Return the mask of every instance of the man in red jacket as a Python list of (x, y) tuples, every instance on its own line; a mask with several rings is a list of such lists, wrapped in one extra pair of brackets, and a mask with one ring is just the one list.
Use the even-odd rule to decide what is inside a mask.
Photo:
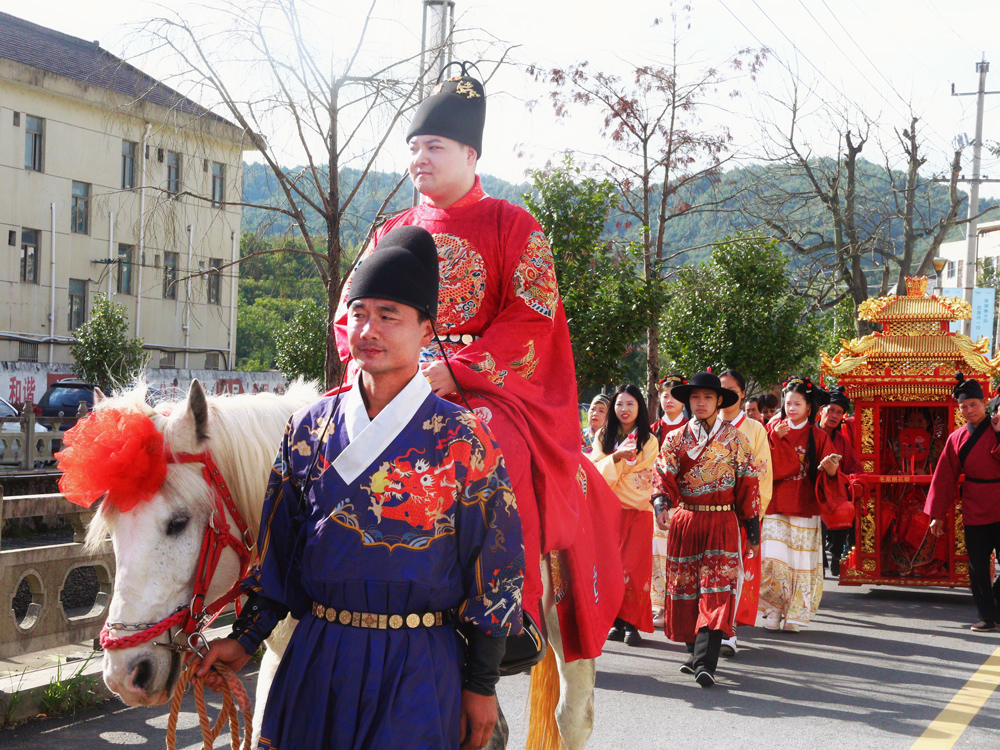
[[(970, 627), (974, 632), (990, 632), (995, 630), (1000, 611), (1000, 581), (991, 581), (990, 556), (995, 551), (1000, 556), (1000, 414), (989, 416), (980, 384), (957, 373), (958, 383), (952, 392), (967, 425), (950, 433), (935, 469), (925, 506), (925, 513), (931, 517), (929, 531), (937, 537), (944, 533), (946, 513), (961, 495), (963, 521), (969, 560), (970, 589), (981, 620)], [(959, 493), (959, 478), (964, 472), (965, 480)]]

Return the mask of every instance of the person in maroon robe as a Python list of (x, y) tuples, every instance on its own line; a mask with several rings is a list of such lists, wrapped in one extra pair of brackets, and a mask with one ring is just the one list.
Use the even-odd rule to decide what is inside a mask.
[[(461, 75), (442, 81), (417, 110), (406, 135), (411, 157), (410, 176), (423, 201), (417, 206), (389, 219), (377, 231), (367, 252), (377, 252), (383, 236), (396, 227), (416, 224), (431, 232), (438, 249), (440, 278), (436, 341), (424, 350), (421, 368), (436, 395), (467, 405), (489, 426), (505, 457), (522, 522), (526, 562), (523, 608), (537, 622), (542, 591), (539, 557), (549, 552), (565, 661), (598, 657), (623, 600), (624, 584), (618, 544), (621, 503), (581, 449), (575, 371), (566, 316), (557, 286), (552, 250), (540, 224), (523, 208), (487, 195), (476, 172), (482, 148), (486, 98), (482, 83), (466, 74), (464, 62)], [(346, 358), (346, 308), (339, 311), (334, 326), (342, 359)]]
[[(925, 513), (932, 518), (929, 528), (931, 534), (938, 536), (944, 533), (946, 514), (960, 496), (962, 501), (962, 517), (969, 560), (970, 587), (980, 620), (971, 626), (973, 632), (990, 632), (995, 630), (1000, 612), (1000, 581), (991, 581), (991, 555), (994, 551), (1000, 557), (1000, 414), (989, 417), (981, 385), (957, 372), (958, 383), (952, 392), (967, 425), (950, 433), (934, 471), (925, 506)], [(964, 483), (959, 487), (960, 476), (964, 473)]]
[[(852, 442), (849, 428), (844, 420), (850, 412), (851, 403), (845, 394), (842, 386), (835, 386), (829, 390), (829, 403), (821, 409), (818, 425), (826, 434), (832, 452), (841, 456), (840, 469), (846, 476), (862, 472), (862, 465)], [(852, 545), (853, 527), (837, 529), (828, 529), (826, 547), (830, 554), (830, 572), (835, 577), (839, 577), (841, 558)]]

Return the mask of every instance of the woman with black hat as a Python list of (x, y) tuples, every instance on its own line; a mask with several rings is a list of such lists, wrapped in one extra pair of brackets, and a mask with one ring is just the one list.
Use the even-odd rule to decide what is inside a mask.
[(681, 672), (693, 675), (702, 688), (714, 685), (722, 638), (733, 636), (741, 562), (740, 523), (745, 529), (753, 554), (759, 554), (759, 486), (747, 439), (721, 416), (720, 410), (738, 402), (738, 394), (722, 386), (717, 375), (705, 372), (694, 375), (688, 384), (673, 387), (672, 395), (691, 409), (692, 418), (684, 428), (670, 432), (656, 461), (657, 485), (653, 501), (658, 526), (669, 529), (666, 576), (665, 633), (670, 640), (686, 644), (691, 656), (681, 667)]
[(774, 480), (772, 498), (762, 524), (762, 561), (760, 607), (765, 629), (795, 632), (808, 625), (821, 600), (823, 588), (822, 538), (820, 513), (822, 504), (832, 510), (849, 501), (846, 482), (839, 470), (840, 457), (832, 450), (825, 432), (812, 423), (816, 413), (816, 388), (809, 378), (793, 376), (784, 385), (780, 418), (767, 425), (773, 465)]

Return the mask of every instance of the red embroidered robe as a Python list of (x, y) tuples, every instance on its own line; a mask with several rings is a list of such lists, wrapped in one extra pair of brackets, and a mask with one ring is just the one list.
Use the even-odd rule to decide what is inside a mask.
[(723, 631), (727, 637), (732, 637), (736, 610), (741, 556), (740, 526), (742, 521), (759, 516), (760, 504), (758, 480), (747, 439), (729, 423), (724, 423), (701, 449), (689, 423), (685, 428), (669, 433), (656, 461), (657, 487), (653, 493), (666, 496), (669, 505), (714, 506), (725, 510), (689, 510), (681, 507), (674, 515), (668, 537), (665, 610), (665, 635), (676, 642), (694, 643), (696, 632), (704, 627)]
[[(420, 225), (434, 236), (440, 260), (439, 310), (436, 323), (457, 380), (471, 406), (489, 426), (501, 448), (511, 478), (522, 523), (526, 561), (538, 560), (541, 553), (552, 553), (553, 580), (566, 660), (598, 657), (625, 591), (618, 551), (620, 503), (591, 462), (581, 452), (575, 372), (567, 322), (558, 290), (550, 245), (538, 223), (523, 208), (484, 195), (478, 177), (472, 191), (446, 210), (424, 203), (387, 221), (376, 233), (374, 244), (395, 226)], [(523, 607), (537, 619), (542, 586), (538, 564), (526, 563)], [(339, 311), (334, 327), (342, 359), (347, 360), (346, 308)], [(440, 358), (440, 351), (435, 343), (425, 351), (425, 357)]]

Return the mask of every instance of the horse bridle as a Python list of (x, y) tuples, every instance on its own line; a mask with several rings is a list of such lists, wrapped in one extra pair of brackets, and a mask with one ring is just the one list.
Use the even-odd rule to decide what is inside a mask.
[[(254, 540), (246, 522), (238, 510), (225, 480), (208, 450), (198, 454), (180, 453), (167, 456), (167, 464), (202, 463), (204, 479), (214, 491), (214, 506), (213, 514), (206, 526), (196, 571), (193, 594), (189, 604), (178, 607), (172, 614), (157, 622), (132, 623), (106, 622), (100, 633), (100, 644), (104, 650), (130, 648), (152, 640), (172, 628), (180, 627), (179, 633), (188, 635), (187, 649), (173, 642), (155, 644), (178, 650), (196, 650), (199, 638), (204, 644), (203, 632), (227, 605), (234, 601), (239, 612), (240, 582), (246, 577), (251, 563)], [(222, 596), (206, 606), (205, 599), (225, 547), (233, 549), (239, 558), (240, 567), (236, 583)], [(241, 536), (235, 536), (226, 518), (228, 510)], [(131, 632), (131, 635), (117, 637), (110, 635), (114, 630)]]

